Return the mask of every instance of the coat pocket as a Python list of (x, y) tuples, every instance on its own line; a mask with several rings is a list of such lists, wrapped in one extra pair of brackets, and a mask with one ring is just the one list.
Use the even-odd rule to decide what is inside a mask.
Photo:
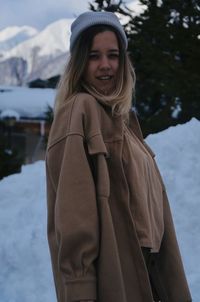
[(102, 153), (106, 156), (105, 157), (109, 156), (108, 153), (106, 146), (103, 140), (103, 138), (101, 134), (97, 134), (87, 139), (88, 154), (89, 153), (91, 155), (100, 154), (98, 153)]

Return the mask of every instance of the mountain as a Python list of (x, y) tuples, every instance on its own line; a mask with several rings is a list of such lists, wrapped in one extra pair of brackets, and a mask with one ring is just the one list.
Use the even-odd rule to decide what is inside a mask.
[[(0, 32), (0, 43), (2, 42), (3, 47), (0, 47), (0, 85), (23, 85), (38, 78), (46, 79), (61, 73), (66, 62), (69, 50), (70, 26), (74, 19), (61, 19), (49, 25), (43, 30), (39, 32), (34, 31), (34, 29), (27, 31), (27, 35), (23, 34), (23, 28), (18, 30), (14, 28), (7, 28)], [(14, 47), (11, 47), (11, 39), (13, 42)], [(21, 37), (21, 43), (19, 38), (19, 37)]]
[[(39, 78), (43, 80), (56, 76), (62, 73), (64, 67), (69, 53), (69, 42), (71, 22), (72, 23), (74, 19), (61, 19), (49, 25), (41, 31), (29, 26), (22, 26), (20, 27), (16, 26), (8, 27), (0, 31), (0, 85), (24, 85)], [(131, 9), (133, 14), (138, 14), (145, 8), (136, 0), (128, 3), (127, 6)], [(120, 20), (123, 24), (129, 21), (129, 18), (119, 15)]]
[(32, 27), (28, 26), (24, 26), (20, 27), (16, 26), (11, 26), (13, 27), (8, 27), (1, 31), (0, 32), (0, 51), (1, 55), (21, 43), (29, 39), (34, 36), (38, 33), (38, 30)]

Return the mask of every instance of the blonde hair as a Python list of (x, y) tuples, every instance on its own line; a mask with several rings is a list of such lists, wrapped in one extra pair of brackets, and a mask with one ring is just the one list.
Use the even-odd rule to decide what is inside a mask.
[[(129, 111), (131, 107), (135, 86), (135, 74), (127, 52), (125, 51), (120, 38), (116, 31), (111, 27), (102, 25), (94, 26), (85, 31), (77, 40), (75, 47), (73, 49), (68, 62), (58, 84), (54, 110), (55, 112), (66, 102), (74, 95), (79, 92), (87, 92), (106, 105), (111, 106), (112, 110), (112, 114), (121, 115), (127, 117)], [(88, 60), (89, 54), (94, 36), (98, 33), (106, 30), (113, 31), (116, 35), (118, 40), (119, 46), (119, 68), (117, 77), (117, 81), (115, 91), (110, 95), (103, 95), (93, 87), (89, 86), (84, 80), (83, 74)]]

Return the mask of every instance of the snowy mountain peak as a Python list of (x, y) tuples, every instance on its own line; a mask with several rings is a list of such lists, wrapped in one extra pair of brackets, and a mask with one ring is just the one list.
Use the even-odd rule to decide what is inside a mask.
[(69, 40), (71, 23), (72, 23), (74, 19), (62, 19), (52, 23), (49, 25), (34, 38), (32, 40), (41, 46), (40, 55), (47, 55), (52, 54), (58, 52), (65, 52), (69, 50)]
[(73, 18), (70, 19), (61, 19), (54, 22), (48, 25), (44, 30), (53, 30), (55, 34), (59, 34), (60, 36), (60, 32), (57, 31), (61, 28), (66, 32), (70, 32), (70, 28), (72, 23), (74, 20)]
[(34, 50), (37, 50), (37, 55), (43, 56), (48, 55), (53, 56), (58, 53), (62, 53), (68, 51), (69, 47), (70, 26), (74, 19), (62, 19), (49, 25), (43, 30), (29, 39), (21, 43), (9, 51), (3, 53), (1, 57), (1, 61), (13, 57), (20, 57), (29, 62), (29, 68), (30, 66), (30, 62), (32, 59)]
[[(16, 27), (5, 29), (3, 33), (0, 32), (2, 39), (2, 46), (0, 40), (0, 84), (17, 85), (24, 84), (38, 78), (45, 79), (60, 74), (66, 61), (66, 56), (69, 50), (70, 27), (74, 19), (62, 19), (52, 23), (39, 32), (35, 33), (34, 29), (31, 30), (29, 27), (25, 27), (26, 32), (33, 35), (26, 38), (22, 39), (22, 28), (18, 28)], [(14, 47), (10, 47), (10, 39), (16, 42), (16, 38), (20, 33), (22, 42), (14, 44)], [(9, 39), (6, 39), (6, 33)]]
[(11, 49), (24, 41), (29, 39), (34, 36), (38, 33), (38, 30), (32, 27), (28, 26), (20, 26), (22, 27), (15, 26), (11, 26), (13, 27), (8, 27), (1, 31), (0, 32), (0, 51), (2, 52), (7, 51)]
[(9, 39), (13, 37), (22, 32), (27, 34), (28, 36), (32, 36), (38, 33), (38, 30), (35, 28), (28, 26), (10, 26), (12, 27), (7, 27), (4, 29), (0, 31), (0, 41), (4, 41)]

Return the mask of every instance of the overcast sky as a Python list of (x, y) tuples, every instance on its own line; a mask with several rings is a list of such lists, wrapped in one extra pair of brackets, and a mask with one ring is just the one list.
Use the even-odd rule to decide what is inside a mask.
[[(63, 18), (67, 18), (74, 17), (85, 11), (89, 9), (89, 0), (0, 0), (0, 30), (8, 26), (18, 25), (19, 26), (25, 25), (29, 25), (34, 27), (38, 29), (43, 29), (47, 25), (59, 19)], [(127, 3), (132, 0), (126, 0)]]

